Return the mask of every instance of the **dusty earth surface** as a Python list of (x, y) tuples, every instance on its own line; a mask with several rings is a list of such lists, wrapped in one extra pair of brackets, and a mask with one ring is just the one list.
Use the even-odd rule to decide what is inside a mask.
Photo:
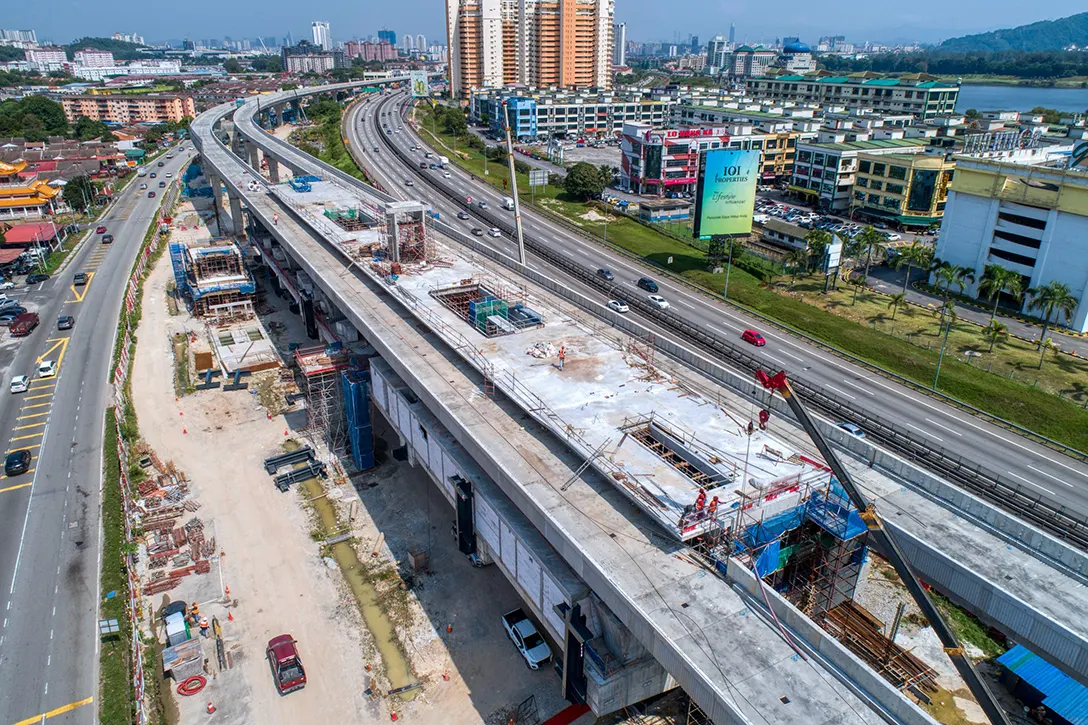
[[(429, 725), (505, 724), (510, 710), (532, 696), (542, 721), (565, 707), (557, 675), (550, 669), (533, 672), (526, 667), (501, 629), (500, 614), (521, 605), (519, 597), (495, 566), (475, 570), (458, 551), (448, 531), (453, 510), (424, 472), (386, 454), (399, 443), (380, 417), (375, 420), (380, 466), (368, 472), (327, 481), (324, 488), (353, 534), (365, 568), (375, 574), (400, 646), (421, 686), (410, 701), (366, 694), (388, 690), (382, 662), (345, 579), (314, 537), (316, 522), (300, 486), (281, 494), (262, 467), (263, 458), (282, 452), (285, 440), (305, 439), (305, 432), (293, 428), (305, 419), (296, 413), (269, 416), (251, 392), (201, 391), (175, 399), (172, 337), (177, 331), (203, 335), (203, 325), (184, 312), (169, 314), (166, 286), (173, 280), (168, 254), (161, 257), (145, 284), (139, 342), (132, 367), (133, 396), (143, 438), (163, 461), (171, 461), (187, 475), (201, 518), (222, 552), (208, 575), (187, 577), (176, 590), (151, 598), (147, 613), (172, 598), (199, 603), (203, 614), (220, 620), (231, 667), (221, 672), (211, 656), (209, 684), (199, 695), (187, 698), (174, 695), (172, 680), (163, 684), (181, 723), (208, 722), (207, 703), (214, 703), (217, 722), (271, 724), (388, 722), (393, 710), (401, 720)], [(276, 692), (263, 650), (270, 637), (287, 632), (295, 636), (308, 673), (307, 687), (284, 697)], [(270, 293), (263, 317), (284, 355), (290, 342), (307, 342), (302, 321)], [(407, 553), (423, 550), (430, 556), (425, 571), (413, 571)]]

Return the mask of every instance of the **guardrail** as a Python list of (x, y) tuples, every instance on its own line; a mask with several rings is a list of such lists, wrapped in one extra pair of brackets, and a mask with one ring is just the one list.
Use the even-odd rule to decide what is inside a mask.
[[(847, 403), (800, 376), (791, 374), (791, 382), (809, 404), (831, 419), (847, 418), (863, 427), (869, 436), (913, 463), (922, 465), (1003, 509), (1082, 549), (1088, 550), (1088, 518), (1062, 507), (1054, 506), (1040, 496), (1028, 493), (1018, 484), (942, 448), (934, 448), (929, 442), (904, 432), (894, 423)], [(758, 370), (775, 373), (745, 351), (724, 338), (688, 322), (680, 315), (660, 309), (641, 299), (630, 299), (621, 288), (602, 279), (592, 270), (525, 235), (525, 246), (535, 255), (552, 266), (613, 298), (619, 297), (657, 324), (753, 375)], [(507, 217), (485, 210), (473, 209), (473, 213), (509, 234), (515, 234), (514, 226)], [(464, 200), (427, 175), (421, 175), (427, 185), (459, 205)], [(465, 235), (459, 230), (440, 221), (435, 223), (447, 236), (465, 242)], [(410, 159), (383, 134), (379, 134), (388, 148), (404, 163), (410, 165)]]

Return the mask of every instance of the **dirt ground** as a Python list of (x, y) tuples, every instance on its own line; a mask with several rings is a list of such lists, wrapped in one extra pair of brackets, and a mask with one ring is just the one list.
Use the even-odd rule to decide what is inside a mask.
[[(254, 392), (201, 391), (175, 400), (171, 337), (178, 331), (202, 333), (202, 325), (184, 312), (170, 316), (166, 288), (173, 278), (168, 255), (163, 255), (145, 285), (140, 339), (133, 365), (133, 394), (142, 435), (163, 461), (172, 460), (188, 477), (202, 519), (223, 553), (208, 575), (187, 577), (177, 589), (153, 599), (156, 608), (170, 598), (200, 603), (202, 613), (220, 620), (232, 667), (219, 673), (212, 658), (210, 684), (196, 697), (177, 697), (172, 680), (164, 684), (183, 724), (208, 721), (207, 702), (215, 704), (217, 722), (270, 724), (388, 722), (393, 708), (403, 721), (439, 725), (505, 724), (505, 713), (534, 694), (541, 721), (565, 707), (553, 670), (529, 671), (504, 635), (500, 613), (521, 605), (518, 596), (495, 566), (475, 570), (458, 551), (449, 533), (452, 510), (423, 472), (384, 454), (376, 469), (325, 487), (347, 522), (354, 513), (354, 534), (368, 570), (373, 569), (382, 581), (393, 582), (383, 599), (413, 672), (422, 685), (411, 702), (366, 695), (366, 689), (387, 690), (375, 645), (344, 578), (311, 534), (316, 526), (299, 487), (281, 494), (263, 468), (262, 459), (282, 451), (284, 440), (303, 436), (291, 426), (301, 421), (298, 413), (268, 417)], [(296, 636), (309, 679), (306, 688), (284, 697), (277, 694), (263, 652), (268, 639), (285, 631)], [(262, 317), (283, 352), (290, 342), (307, 342), (301, 320), (287, 311), (285, 301), (269, 296), (277, 311)], [(427, 572), (412, 572), (407, 552), (425, 549), (431, 555)], [(377, 435), (394, 436), (379, 417), (374, 423)], [(368, 557), (380, 533), (385, 539), (375, 560)], [(397, 442), (390, 439), (377, 444), (386, 451)], [(269, 287), (258, 273), (258, 286)], [(231, 602), (222, 599), (227, 586)]]

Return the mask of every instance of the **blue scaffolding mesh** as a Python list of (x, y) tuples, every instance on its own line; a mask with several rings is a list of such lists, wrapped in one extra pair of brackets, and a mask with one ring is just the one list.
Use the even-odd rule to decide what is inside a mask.
[(170, 257), (173, 270), (177, 294), (181, 296), (187, 295), (189, 293), (185, 265), (185, 245), (182, 243), (169, 243), (169, 249)]
[(342, 386), (351, 452), (355, 466), (360, 470), (368, 470), (376, 465), (375, 461), (372, 428), (369, 403), (369, 394), (370, 384), (368, 371), (349, 369), (342, 372)]
[(856, 538), (867, 531), (867, 526), (853, 507), (845, 491), (836, 479), (832, 478), (828, 492), (817, 491), (812, 494), (807, 505), (807, 517), (826, 531), (841, 540), (847, 541)]

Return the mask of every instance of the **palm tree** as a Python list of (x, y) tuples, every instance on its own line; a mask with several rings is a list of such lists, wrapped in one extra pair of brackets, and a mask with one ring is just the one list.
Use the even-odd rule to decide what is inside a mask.
[(1041, 370), (1047, 350), (1051, 349), (1055, 351), (1055, 353), (1060, 352), (1060, 346), (1055, 343), (1053, 339), (1047, 339), (1041, 343), (1040, 348), (1041, 352), (1039, 362), (1037, 367)]
[(898, 307), (905, 303), (905, 293), (898, 293), (891, 296), (889, 302), (888, 306), (892, 311), (892, 320), (895, 319)]
[(866, 259), (864, 271), (858, 287), (855, 287), (855, 292), (852, 304), (856, 304), (856, 302), (860, 286), (865, 284), (868, 277), (874, 250), (882, 250), (886, 241), (886, 237), (872, 226), (867, 226), (857, 236), (855, 240), (856, 246), (858, 248), (866, 250)]
[(989, 347), (988, 352), (992, 352), (996, 342), (1008, 337), (1008, 326), (995, 320), (991, 320), (988, 326), (984, 327), (981, 332), (983, 339), (989, 342)]
[(812, 229), (807, 232), (804, 239), (811, 254), (816, 260), (823, 260), (827, 249), (833, 241), (831, 233), (825, 230), (819, 229)]
[(808, 267), (809, 255), (807, 249), (803, 248), (796, 248), (787, 253), (784, 261), (786, 265), (791, 271), (791, 289), (796, 280), (798, 272)]
[(983, 276), (979, 286), (979, 292), (985, 296), (993, 300), (994, 305), (992, 310), (990, 322), (994, 322), (1001, 293), (1008, 293), (1018, 300), (1022, 295), (1022, 276), (1002, 265), (992, 263), (985, 266)]
[(906, 266), (907, 270), (903, 285), (903, 293), (906, 293), (912, 269), (915, 266), (922, 268), (928, 267), (933, 262), (933, 248), (916, 243), (910, 246), (901, 250), (894, 263), (894, 268), (898, 271), (901, 267)]
[(1060, 312), (1067, 322), (1070, 321), (1078, 303), (1077, 298), (1072, 295), (1068, 286), (1055, 280), (1038, 288), (1028, 290), (1027, 294), (1032, 298), (1030, 308), (1040, 310), (1043, 314), (1043, 327), (1041, 336), (1038, 344), (1042, 348), (1052, 318), (1056, 312)]

